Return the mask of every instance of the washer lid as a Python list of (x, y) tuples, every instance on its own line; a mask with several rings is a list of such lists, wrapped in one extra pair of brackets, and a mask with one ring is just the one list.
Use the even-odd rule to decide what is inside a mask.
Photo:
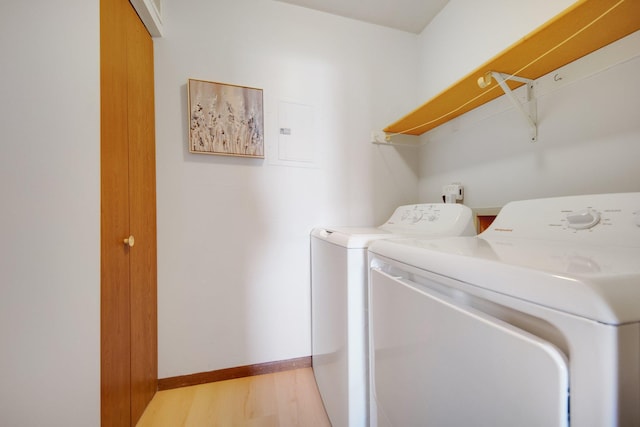
[(320, 238), (334, 244), (349, 248), (367, 248), (373, 240), (412, 236), (437, 237), (448, 236), (475, 235), (472, 210), (466, 206), (459, 204), (452, 204), (434, 203), (432, 204), (420, 204), (399, 206), (388, 220), (379, 227), (319, 227), (312, 230), (312, 237)]
[(313, 229), (311, 233), (312, 238), (315, 237), (336, 245), (352, 249), (360, 249), (367, 248), (372, 241), (379, 239), (397, 238), (402, 236), (379, 228), (371, 227), (319, 227)]
[(510, 238), (453, 237), (437, 239), (398, 239), (373, 243), (369, 251), (409, 265), (489, 290), (604, 323), (615, 325), (640, 321), (640, 247), (577, 244), (573, 242), (528, 240)]

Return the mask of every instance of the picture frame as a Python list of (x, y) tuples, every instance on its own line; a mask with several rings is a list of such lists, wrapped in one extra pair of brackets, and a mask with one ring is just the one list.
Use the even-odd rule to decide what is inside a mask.
[(263, 93), (262, 89), (188, 78), (187, 90), (188, 94), (189, 128), (188, 142), (190, 153), (259, 158), (264, 158), (264, 124)]

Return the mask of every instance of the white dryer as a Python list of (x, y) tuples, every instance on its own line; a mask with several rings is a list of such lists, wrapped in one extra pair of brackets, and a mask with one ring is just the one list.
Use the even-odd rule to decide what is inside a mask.
[(564, 197), (507, 203), (489, 229), (475, 237), (456, 237), (431, 240), (407, 239), (373, 242), (370, 248), (370, 347), (372, 392), (376, 405), (371, 404), (380, 426), (410, 427), (415, 426), (566, 426), (591, 427), (640, 425), (640, 193)]
[(398, 207), (386, 223), (378, 227), (365, 228), (349, 227), (315, 228), (311, 234), (312, 334), (312, 361), (314, 374), (325, 407), (333, 427), (358, 426), (368, 426), (368, 402), (367, 309), (367, 249), (371, 241), (381, 239), (404, 236), (430, 236), (475, 235), (472, 213), (467, 206), (456, 204), (418, 204)]

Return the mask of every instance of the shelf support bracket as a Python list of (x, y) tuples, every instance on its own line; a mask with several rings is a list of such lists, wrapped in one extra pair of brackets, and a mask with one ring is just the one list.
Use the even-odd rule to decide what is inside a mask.
[[(482, 88), (488, 87), (493, 77), (512, 103), (523, 116), (527, 122), (530, 128), (530, 141), (533, 142), (537, 141), (537, 103), (533, 91), (533, 80), (513, 75), (490, 71), (485, 76), (478, 78), (478, 85)], [(525, 83), (526, 89), (526, 101), (528, 112), (515, 95), (506, 82), (509, 80)]]
[(392, 135), (387, 134), (383, 131), (377, 131), (375, 130), (371, 132), (371, 143), (375, 145), (396, 146), (418, 147), (424, 144), (422, 143), (414, 143), (392, 142)]

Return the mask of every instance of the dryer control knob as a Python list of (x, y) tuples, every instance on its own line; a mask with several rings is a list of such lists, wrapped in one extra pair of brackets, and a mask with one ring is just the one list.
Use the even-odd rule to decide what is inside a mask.
[(596, 225), (600, 220), (600, 214), (592, 209), (584, 209), (578, 211), (567, 214), (566, 218), (568, 222), (568, 227), (575, 229), (588, 229)]

